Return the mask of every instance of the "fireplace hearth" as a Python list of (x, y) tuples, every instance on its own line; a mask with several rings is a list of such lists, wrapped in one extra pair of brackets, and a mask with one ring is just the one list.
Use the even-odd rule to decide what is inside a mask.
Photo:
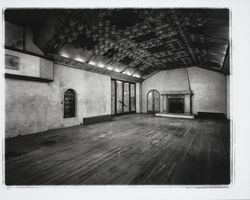
[(191, 109), (192, 111), (191, 97), (192, 93), (191, 90), (183, 90), (179, 91), (165, 91), (161, 93), (161, 111), (160, 113), (156, 113), (156, 116), (161, 117), (181, 118), (190, 119), (194, 119), (194, 114), (193, 116)]
[(174, 96), (170, 96), (168, 100), (169, 100), (169, 113), (184, 113), (184, 97)]
[(191, 98), (192, 92), (189, 90), (181, 90), (179, 91), (165, 91), (161, 93), (162, 99), (161, 104), (162, 102), (162, 112), (169, 113), (187, 114), (191, 114)]

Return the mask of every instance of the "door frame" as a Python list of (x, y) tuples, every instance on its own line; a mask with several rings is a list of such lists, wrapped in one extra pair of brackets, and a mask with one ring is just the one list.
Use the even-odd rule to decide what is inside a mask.
[[(161, 98), (160, 100), (160, 94), (158, 90), (154, 89), (153, 89), (151, 90), (147, 93), (147, 113), (151, 113), (152, 114), (156, 113), (154, 107), (155, 107), (155, 103), (153, 102), (155, 102), (154, 93), (155, 92), (157, 92), (159, 96), (159, 113), (161, 109), (160, 107), (161, 103), (160, 105)], [(152, 100), (153, 98), (152, 103), (152, 111), (149, 111), (148, 108), (148, 96), (150, 92), (153, 92), (152, 95)]]
[[(115, 79), (111, 79), (111, 85), (113, 80), (114, 82), (114, 87), (115, 95), (114, 93), (115, 97), (114, 100), (115, 104), (114, 111), (113, 115), (111, 112), (112, 117), (113, 116), (115, 116), (127, 114), (136, 113), (136, 83), (134, 82), (126, 81)], [(117, 113), (117, 81), (123, 82), (122, 83), (122, 104), (124, 104), (124, 83), (129, 83), (129, 110), (128, 112), (124, 112), (124, 106), (122, 106), (122, 111), (121, 113)], [(131, 84), (134, 84), (135, 106), (135, 110), (133, 111), (131, 111), (131, 92), (130, 94), (131, 88)], [(111, 99), (112, 97), (112, 90), (111, 92)], [(111, 108), (112, 106), (112, 99), (111, 101)]]

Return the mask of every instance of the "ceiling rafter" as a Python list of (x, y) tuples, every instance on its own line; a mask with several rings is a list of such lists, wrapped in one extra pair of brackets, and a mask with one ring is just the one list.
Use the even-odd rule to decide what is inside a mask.
[(181, 38), (184, 43), (185, 46), (191, 56), (191, 57), (193, 61), (195, 65), (196, 63), (196, 59), (193, 54), (192, 49), (190, 47), (185, 35), (183, 31), (183, 29), (180, 24), (178, 17), (175, 10), (172, 10), (172, 12), (170, 12), (170, 16), (174, 23), (173, 26), (176, 26), (178, 30), (180, 38)]

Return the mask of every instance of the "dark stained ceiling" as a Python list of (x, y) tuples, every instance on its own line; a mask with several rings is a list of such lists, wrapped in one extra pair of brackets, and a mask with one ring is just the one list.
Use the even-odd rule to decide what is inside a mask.
[(58, 18), (56, 30), (49, 40), (47, 46), (40, 45), (42, 50), (46, 53), (54, 53), (74, 59), (75, 59), (132, 76), (144, 77), (145, 78), (158, 71), (195, 66), (228, 74), (229, 72), (229, 9), (45, 9), (30, 10), (24, 9), (22, 10), (5, 10), (5, 20), (23, 26), (25, 25), (32, 26), (36, 31), (45, 25), (50, 26), (45, 21), (51, 18)]

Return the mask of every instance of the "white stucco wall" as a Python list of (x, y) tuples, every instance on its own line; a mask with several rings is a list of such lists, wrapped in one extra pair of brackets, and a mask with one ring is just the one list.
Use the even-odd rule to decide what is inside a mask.
[(11, 50), (6, 49), (5, 52), (6, 58), (9, 59), (13, 56), (17, 58), (18, 59), (17, 63), (18, 67), (18, 69), (12, 69), (12, 66), (7, 66), (11, 63), (5, 61), (5, 72), (9, 74), (15, 75), (19, 75), (31, 77), (44, 78), (48, 79), (53, 80), (53, 62), (49, 60), (36, 56)]
[[(6, 49), (5, 52), (6, 55), (13, 56), (17, 57), (19, 61), (18, 63), (19, 67), (19, 70), (14, 70), (7, 68), (5, 68), (5, 72), (7, 73), (19, 75), (30, 76), (35, 77), (39, 77), (40, 75), (40, 58), (36, 56), (33, 56), (28, 54), (22, 53), (15, 51)], [(8, 67), (7, 64), (6, 62), (6, 67)]]
[(193, 114), (197, 114), (197, 112), (211, 112), (222, 113), (226, 114), (227, 110), (226, 101), (226, 80), (225, 75), (215, 72), (203, 69), (196, 67), (191, 67), (186, 69), (181, 69), (162, 71), (158, 73), (146, 80), (142, 84), (142, 112), (147, 112), (147, 94), (150, 90), (155, 89), (159, 91), (160, 93), (164, 91), (183, 90), (188, 90), (189, 88), (188, 84), (187, 71), (188, 70), (189, 77), (190, 81), (190, 86), (193, 93), (192, 100), (192, 110)]
[[(5, 79), (6, 87), (6, 116), (6, 137), (12, 137), (20, 135), (30, 134), (57, 128), (67, 127), (80, 124), (85, 116), (86, 117), (111, 114), (111, 81), (109, 76), (99, 74), (85, 71), (60, 65), (54, 65), (54, 81), (49, 83), (26, 81), (11, 79)], [(215, 112), (224, 113), (230, 116), (228, 107), (229, 103), (227, 95), (229, 96), (226, 77), (222, 74), (195, 67), (190, 67), (188, 71), (191, 89), (193, 93), (193, 113), (202, 112)], [(146, 112), (146, 97), (149, 90), (154, 89), (160, 92), (171, 90), (185, 90), (189, 89), (186, 69), (178, 69), (159, 72), (142, 83), (136, 83), (136, 112)], [(63, 118), (63, 101), (64, 91), (69, 88), (74, 89), (77, 94), (76, 117), (72, 118)]]
[[(94, 73), (59, 65), (54, 65), (54, 81), (49, 83), (36, 82), (32, 81), (26, 81), (11, 79), (5, 79), (6, 87), (6, 116), (5, 114), (6, 122), (6, 137), (12, 137), (20, 135), (30, 134), (48, 130), (51, 129), (77, 125), (82, 122), (83, 117), (86, 117), (111, 114), (111, 81), (109, 76)], [(74, 89), (77, 94), (76, 117), (72, 118), (63, 118), (63, 101), (64, 91), (69, 88)]]
[(190, 80), (191, 89), (194, 94), (192, 97), (193, 111), (194, 114), (197, 114), (197, 112), (205, 112), (224, 113), (226, 116), (227, 110), (226, 101), (226, 78), (223, 74), (203, 69), (195, 67), (193, 67), (188, 69)]

